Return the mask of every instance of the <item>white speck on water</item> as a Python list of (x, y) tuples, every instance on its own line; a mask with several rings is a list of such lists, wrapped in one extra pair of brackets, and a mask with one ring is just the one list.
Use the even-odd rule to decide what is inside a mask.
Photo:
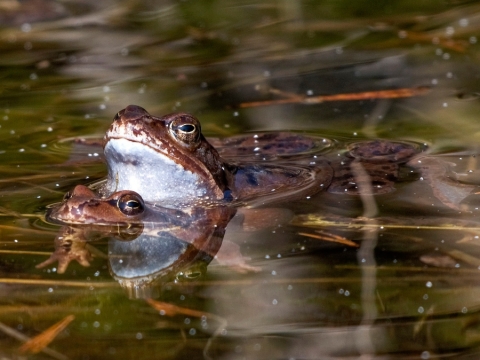
[(426, 283), (426, 287), (429, 288), (431, 288), (433, 285), (431, 281), (427, 281)]
[(31, 31), (31, 25), (29, 23), (25, 23), (21, 25), (21, 31), (26, 33)]
[(417, 311), (418, 311), (418, 313), (422, 314), (424, 312), (424, 308), (420, 306)]
[(462, 27), (467, 27), (469, 24), (469, 20), (465, 18), (463, 18), (459, 20), (459, 25)]
[(423, 351), (421, 354), (421, 358), (422, 360), (426, 360), (430, 359), (430, 353), (427, 351)]

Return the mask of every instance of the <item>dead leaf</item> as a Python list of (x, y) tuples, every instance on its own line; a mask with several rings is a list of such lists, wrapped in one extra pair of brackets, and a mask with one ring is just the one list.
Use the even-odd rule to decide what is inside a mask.
[(22, 353), (36, 354), (41, 351), (53, 341), (59, 333), (65, 329), (69, 324), (71, 322), (75, 319), (75, 315), (69, 315), (40, 334), (29, 340), (22, 345), (18, 350)]

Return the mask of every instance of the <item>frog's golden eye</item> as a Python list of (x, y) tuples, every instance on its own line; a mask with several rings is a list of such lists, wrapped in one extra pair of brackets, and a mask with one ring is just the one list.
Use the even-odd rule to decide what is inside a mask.
[(199, 143), (201, 132), (200, 123), (194, 117), (185, 114), (179, 116), (171, 122), (169, 128), (171, 133), (174, 138), (180, 141), (184, 145), (189, 146), (193, 146)]
[(121, 196), (120, 196), (117, 202), (117, 206), (120, 211), (125, 215), (130, 216), (138, 215), (144, 212), (145, 208), (144, 202), (141, 196), (134, 192), (130, 192)]

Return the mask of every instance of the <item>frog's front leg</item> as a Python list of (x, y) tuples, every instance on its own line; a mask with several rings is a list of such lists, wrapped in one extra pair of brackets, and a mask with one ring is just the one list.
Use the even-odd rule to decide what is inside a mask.
[(88, 243), (80, 237), (79, 239), (79, 233), (69, 226), (63, 226), (59, 234), (54, 240), (55, 250), (47, 260), (37, 265), (36, 268), (41, 269), (53, 264), (58, 261), (57, 273), (63, 274), (66, 270), (71, 261), (75, 260), (81, 265), (85, 267), (89, 266), (92, 259), (92, 255), (88, 247)]

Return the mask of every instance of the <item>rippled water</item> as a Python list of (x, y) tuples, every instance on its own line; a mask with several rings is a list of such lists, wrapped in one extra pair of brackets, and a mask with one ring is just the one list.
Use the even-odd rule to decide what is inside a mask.
[[(476, 2), (448, 1), (399, 2), (333, 1), (222, 1), (90, 1), (11, 0), (0, 3), (0, 200), (0, 288), (0, 355), (4, 358), (141, 359), (220, 359), (453, 358), (476, 359), (480, 341), (478, 284), (480, 263), (478, 212), (478, 103), (480, 6)], [(199, 118), (206, 136), (217, 138), (261, 131), (289, 130), (326, 140), (314, 150), (301, 156), (325, 155), (334, 158), (350, 144), (373, 138), (415, 142), (436, 159), (426, 176), (419, 168), (404, 167), (396, 191), (366, 199), (339, 194), (323, 193), (274, 206), (287, 219), (270, 227), (244, 229), (234, 223), (224, 239), (237, 245), (251, 270), (244, 272), (212, 260), (203, 278), (196, 278), (198, 268), (183, 272), (177, 282), (160, 280), (147, 291), (130, 291), (112, 264), (131, 250), (128, 242), (103, 238), (74, 245), (93, 256), (86, 267), (73, 260), (60, 275), (58, 262), (40, 269), (36, 267), (51, 256), (61, 227), (44, 221), (45, 211), (76, 184), (91, 184), (106, 177), (101, 140), (114, 115), (129, 104), (138, 104), (156, 116), (175, 111), (191, 112)], [(334, 99), (321, 96), (409, 88), (416, 94), (403, 98)], [(38, 347), (21, 348), (22, 344), (64, 319), (66, 328)], [(239, 156), (227, 146), (225, 156)]]

